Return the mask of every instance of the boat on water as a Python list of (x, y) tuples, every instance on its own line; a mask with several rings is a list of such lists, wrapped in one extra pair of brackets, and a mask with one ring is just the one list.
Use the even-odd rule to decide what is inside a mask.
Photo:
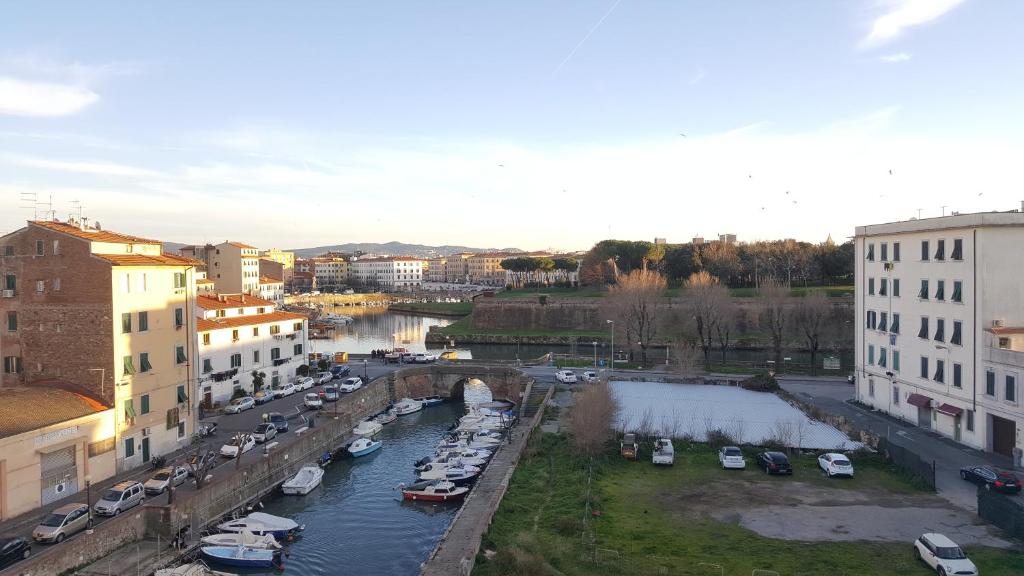
[(445, 360), (458, 360), (458, 354), (456, 350), (444, 350), (439, 354), (439, 358)]
[(251, 548), (244, 546), (202, 546), (200, 549), (203, 557), (214, 562), (228, 566), (250, 568), (273, 568), (280, 565), (280, 551), (275, 550)]
[(459, 448), (447, 450), (435, 450), (435, 456), (454, 455), (470, 458), (479, 458), (485, 460), (489, 460), (493, 455), (493, 451), (485, 449)]
[(305, 465), (291, 478), (286, 481), (282, 484), (282, 493), (289, 495), (306, 495), (321, 484), (324, 473), (324, 471), (318, 463), (311, 463)]
[(154, 576), (234, 576), (233, 574), (211, 569), (206, 563), (201, 560), (171, 568), (166, 568), (158, 570), (154, 573)]
[(446, 453), (443, 455), (425, 457), (414, 463), (414, 468), (418, 471), (432, 464), (463, 465), (470, 465), (478, 467), (486, 466), (487, 460), (479, 457), (464, 457), (459, 454), (453, 453)]
[(403, 398), (394, 405), (393, 409), (398, 416), (400, 416), (414, 413), (422, 410), (423, 405), (421, 402), (408, 398)]
[(439, 396), (433, 395), (435, 396), (425, 396), (427, 397), (414, 398), (414, 400), (420, 402), (423, 407), (428, 407), (435, 406), (441, 404), (444, 400)]
[(217, 546), (244, 546), (252, 548), (265, 549), (279, 549), (282, 547), (271, 534), (257, 535), (249, 531), (235, 532), (237, 533), (228, 532), (203, 536), (200, 540), (200, 545)]
[(459, 440), (442, 440), (437, 446), (436, 450), (441, 451), (472, 449), (478, 449), (494, 451), (499, 447), (500, 442), (494, 442), (490, 439), (474, 440), (461, 439)]
[(354, 321), (353, 317), (339, 314), (329, 313), (331, 314), (325, 314), (318, 318), (319, 321), (338, 325), (346, 325), (351, 323)]
[(373, 419), (374, 421), (382, 425), (385, 425), (394, 422), (398, 417), (393, 409), (377, 415)]
[(372, 419), (360, 422), (357, 426), (353, 428), (353, 434), (361, 436), (371, 437), (381, 432), (383, 428), (383, 424)]
[(480, 472), (480, 467), (454, 462), (452, 463), (434, 463), (426, 464), (418, 473), (420, 480), (439, 480), (450, 479), (448, 475), (455, 476), (461, 476), (465, 474), (476, 474)]
[(223, 532), (235, 532), (248, 531), (258, 535), (269, 534), (280, 541), (296, 534), (305, 528), (291, 519), (258, 512), (252, 512), (246, 517), (233, 519), (220, 524), (216, 527)]
[(441, 481), (424, 481), (415, 483), (409, 486), (400, 485), (403, 495), (403, 500), (440, 502), (441, 501), (455, 501), (463, 499), (470, 489), (464, 486), (458, 486), (454, 483), (446, 480)]
[(379, 449), (382, 445), (381, 441), (376, 441), (365, 437), (355, 440), (348, 448), (348, 450), (353, 457), (358, 457), (367, 455)]

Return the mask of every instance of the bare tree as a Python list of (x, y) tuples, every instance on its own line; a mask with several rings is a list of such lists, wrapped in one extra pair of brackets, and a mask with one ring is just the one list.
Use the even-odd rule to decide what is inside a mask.
[(733, 331), (737, 326), (737, 321), (739, 317), (739, 312), (738, 307), (733, 299), (728, 294), (728, 290), (720, 286), (722, 295), (720, 297), (719, 318), (715, 325), (715, 336), (721, 355), (721, 361), (723, 365), (726, 364), (726, 358), (727, 350), (731, 342)]
[(610, 287), (607, 303), (617, 321), (615, 325), (617, 330), (622, 330), (630, 347), (635, 343), (640, 347), (642, 365), (647, 363), (647, 349), (658, 334), (659, 325), (658, 306), (667, 285), (663, 276), (657, 272), (638, 268), (627, 275), (619, 276), (616, 284)]
[(701, 352), (696, 344), (690, 340), (678, 339), (673, 344), (672, 349), (674, 362), (677, 372), (684, 376), (691, 376), (697, 372), (697, 367), (702, 366), (701, 357)]
[(710, 364), (710, 354), (717, 325), (721, 319), (721, 309), (729, 297), (727, 289), (719, 283), (718, 279), (705, 271), (692, 273), (685, 284), (688, 309), (694, 323), (704, 357), (705, 364)]
[(816, 374), (816, 358), (822, 342), (823, 336), (826, 332), (829, 325), (832, 308), (824, 292), (816, 290), (808, 293), (802, 298), (797, 299), (793, 314), (793, 323), (804, 339), (810, 353), (811, 367), (811, 374)]
[(771, 340), (776, 370), (781, 367), (782, 359), (782, 350), (786, 333), (788, 316), (787, 311), (790, 290), (788, 286), (772, 278), (763, 280), (759, 292), (761, 311), (761, 323), (769, 332)]
[(201, 488), (204, 481), (209, 472), (216, 464), (217, 453), (212, 450), (206, 449), (203, 445), (199, 445), (192, 453), (187, 464), (189, 469), (193, 476), (197, 491)]
[(603, 382), (587, 387), (581, 392), (577, 393), (569, 416), (573, 433), (573, 440), (576, 447), (580, 452), (589, 456), (594, 456), (601, 453), (612, 432), (612, 427), (619, 408), (608, 384)]

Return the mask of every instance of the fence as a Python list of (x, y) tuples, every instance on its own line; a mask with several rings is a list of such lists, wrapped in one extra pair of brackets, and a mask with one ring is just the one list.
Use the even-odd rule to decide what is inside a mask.
[(1011, 537), (1024, 538), (1024, 505), (1018, 502), (1016, 498), (1011, 498), (1001, 494), (989, 491), (979, 487), (977, 496), (978, 508), (978, 513), (981, 518), (1001, 528)]
[(934, 491), (936, 487), (935, 480), (935, 466), (934, 461), (927, 461), (908, 448), (894, 443), (887, 438), (881, 436), (878, 443), (878, 451), (900, 468), (921, 481)]

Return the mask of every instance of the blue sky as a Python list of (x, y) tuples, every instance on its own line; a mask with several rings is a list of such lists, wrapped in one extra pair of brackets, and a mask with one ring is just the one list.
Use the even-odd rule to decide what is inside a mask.
[(654, 2), (608, 0), (584, 2), (175, 2), (155, 7), (134, 2), (7, 3), (0, 33), (0, 230), (14, 230), (32, 213), (20, 208), (19, 194), (33, 191), (65, 218), (76, 200), (107, 228), (181, 242), (242, 240), (262, 246), (297, 247), (355, 241), (399, 241), (582, 250), (604, 237), (680, 240), (732, 231), (744, 239), (788, 237), (817, 241), (851, 235), (854, 225), (942, 213), (1016, 208), (1024, 197), (1015, 168), (1022, 156), (1024, 57), (1019, 31), (1024, 2), (970, 0)]

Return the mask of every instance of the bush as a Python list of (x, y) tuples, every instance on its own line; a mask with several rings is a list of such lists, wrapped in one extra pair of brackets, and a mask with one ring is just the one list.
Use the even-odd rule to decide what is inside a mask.
[(296, 375), (301, 377), (305, 377), (309, 375), (310, 369), (308, 365), (304, 364), (298, 366), (296, 370)]
[(740, 386), (747, 390), (762, 392), (773, 392), (780, 389), (778, 383), (774, 377), (769, 375), (765, 372), (761, 372), (752, 377), (740, 382)]
[(706, 436), (707, 442), (710, 447), (717, 449), (724, 446), (737, 445), (736, 440), (728, 433), (721, 429), (712, 429), (707, 431)]
[(248, 394), (243, 388), (239, 388), (234, 390), (232, 396), (232, 400), (243, 397), (247, 396)]

